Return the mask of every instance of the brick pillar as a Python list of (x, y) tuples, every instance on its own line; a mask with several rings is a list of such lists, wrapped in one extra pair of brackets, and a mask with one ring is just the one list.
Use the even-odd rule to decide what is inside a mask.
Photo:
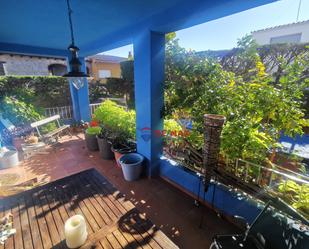
[(218, 158), (220, 150), (220, 137), (223, 125), (226, 119), (223, 115), (205, 114), (204, 117), (204, 139), (203, 160), (203, 164), (205, 172), (205, 191), (207, 192), (211, 178), (214, 174), (214, 170), (217, 166), (218, 162)]

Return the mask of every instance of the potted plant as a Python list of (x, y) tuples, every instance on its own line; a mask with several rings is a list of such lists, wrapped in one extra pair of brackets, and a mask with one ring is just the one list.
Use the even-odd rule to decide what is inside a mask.
[(100, 154), (102, 159), (109, 160), (114, 158), (114, 155), (112, 151), (111, 152), (111, 147), (110, 132), (106, 127), (102, 127), (100, 132), (97, 136), (96, 135), (99, 148)]
[(83, 121), (73, 121), (75, 122), (71, 123), (70, 128), (72, 133), (76, 134), (77, 133), (83, 132), (83, 130), (88, 128), (88, 124)]
[(130, 139), (125, 136), (121, 136), (119, 135), (112, 140), (112, 145), (111, 149), (114, 154), (115, 159), (118, 167), (121, 168), (121, 166), (119, 162), (120, 157), (124, 155), (125, 154), (132, 153), (136, 152), (136, 145), (135, 141), (131, 141)]
[(137, 180), (140, 176), (142, 172), (143, 168), (143, 164), (144, 158), (143, 156), (137, 153), (129, 153), (120, 157), (119, 162), (122, 168), (123, 174), (126, 181), (132, 181)]
[(89, 151), (95, 151), (99, 150), (98, 143), (96, 136), (101, 132), (101, 127), (97, 126), (89, 126), (85, 131), (85, 138), (87, 147)]

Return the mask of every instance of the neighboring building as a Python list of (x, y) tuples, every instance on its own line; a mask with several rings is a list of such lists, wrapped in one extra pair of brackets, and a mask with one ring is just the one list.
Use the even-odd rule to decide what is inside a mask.
[(253, 37), (259, 45), (275, 44), (280, 43), (305, 43), (309, 42), (309, 20), (300, 22), (277, 26), (256, 31), (252, 32)]
[(120, 63), (124, 61), (129, 60), (127, 58), (115, 56), (99, 54), (92, 56), (86, 58), (86, 64), (89, 71), (88, 74), (92, 76), (95, 81), (99, 81), (103, 83), (107, 82), (106, 81), (106, 78), (112, 77), (119, 78), (121, 77), (121, 72)]
[[(23, 55), (11, 54), (0, 54), (0, 75), (28, 75), (45, 76), (52, 75), (61, 76), (67, 72), (67, 67), (66, 60), (61, 58), (57, 58), (43, 57)], [(94, 80), (98, 80), (104, 83), (106, 82), (106, 78), (111, 77), (121, 77), (121, 73), (120, 62), (127, 60), (127, 58), (119, 57), (115, 56), (105, 55), (98, 54), (98, 55), (91, 56), (86, 58), (86, 64), (87, 72)]]
[(57, 75), (63, 75), (66, 71), (66, 63), (65, 59), (55, 58), (42, 57), (30, 56), (11, 54), (0, 54), (0, 75), (34, 75), (38, 76)]

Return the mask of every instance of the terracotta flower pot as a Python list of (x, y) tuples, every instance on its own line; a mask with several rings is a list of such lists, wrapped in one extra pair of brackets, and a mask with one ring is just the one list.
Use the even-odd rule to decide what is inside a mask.
[(121, 168), (121, 166), (119, 162), (120, 157), (121, 157), (126, 154), (136, 152), (136, 148), (135, 147), (133, 148), (129, 148), (125, 146), (117, 145), (112, 145), (111, 149), (114, 154), (116, 162), (117, 167)]
[(124, 154), (119, 153), (121, 152), (115, 151), (114, 151), (112, 147), (112, 150), (114, 153), (115, 158), (117, 167), (120, 168), (121, 168), (121, 166), (119, 162), (120, 157), (124, 155)]

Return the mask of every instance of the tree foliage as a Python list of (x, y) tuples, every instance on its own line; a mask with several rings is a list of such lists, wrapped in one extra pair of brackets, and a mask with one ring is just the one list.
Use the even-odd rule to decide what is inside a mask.
[(124, 96), (128, 105), (130, 109), (134, 108), (134, 99), (135, 101), (134, 92), (134, 62), (133, 60), (129, 60), (120, 63), (121, 69), (121, 78), (108, 78), (107, 80), (106, 87), (110, 94), (118, 96)]
[(70, 105), (71, 101), (69, 85), (68, 80), (62, 77), (56, 76), (0, 76), (0, 99), (6, 96), (14, 96), (17, 98), (30, 103), (35, 106), (44, 107), (61, 106)]
[(304, 112), (302, 108), (303, 100), (303, 89), (309, 86), (308, 78), (302, 78), (308, 65), (308, 60), (302, 56), (295, 57), (292, 63), (280, 63), (283, 72), (279, 79), (267, 74), (266, 69), (257, 52), (257, 47), (249, 39), (245, 39), (240, 44), (242, 51), (237, 60), (234, 60), (233, 70), (226, 70), (217, 60), (204, 57), (192, 51), (187, 51), (180, 47), (177, 40), (173, 40), (168, 43), (166, 49), (166, 67), (165, 102), (167, 114), (176, 118), (190, 118), (193, 122), (193, 130), (191, 141), (197, 145), (202, 145), (203, 117), (204, 113), (223, 114), (228, 118), (222, 134), (222, 152), (231, 158), (242, 158), (254, 161), (263, 161), (270, 149), (276, 147), (281, 131), (291, 136), (302, 133), (302, 127), (309, 123), (304, 118)]

